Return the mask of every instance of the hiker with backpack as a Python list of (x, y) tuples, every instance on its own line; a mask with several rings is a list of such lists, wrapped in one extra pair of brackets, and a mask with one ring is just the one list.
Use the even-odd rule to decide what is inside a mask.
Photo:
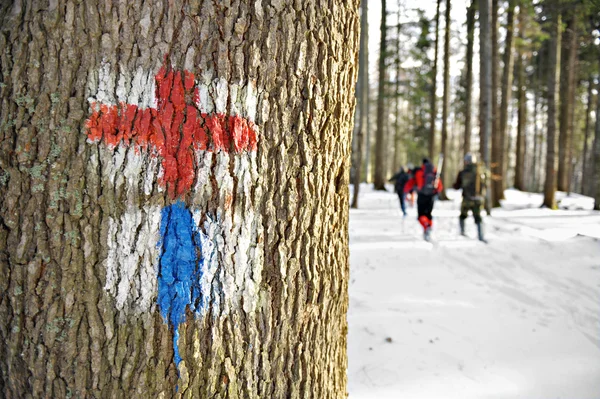
[(441, 180), (437, 174), (437, 170), (427, 158), (424, 157), (422, 167), (414, 170), (413, 178), (409, 179), (404, 188), (404, 192), (408, 193), (416, 186), (418, 196), (417, 199), (418, 221), (423, 226), (424, 232), (424, 239), (429, 242), (432, 228), (432, 212), (436, 195), (443, 190), (443, 186)]
[(394, 190), (397, 194), (399, 198), (400, 204), (401, 209), (403, 213), (403, 217), (407, 215), (405, 201), (405, 195), (404, 188), (406, 184), (409, 179), (409, 174), (405, 171), (403, 167), (400, 167), (400, 169), (393, 177), (389, 179), (390, 182), (394, 182)]
[(461, 235), (465, 236), (465, 221), (468, 216), (468, 211), (472, 212), (477, 227), (479, 240), (485, 242), (484, 234), (481, 215), (481, 208), (484, 202), (487, 179), (487, 175), (485, 171), (485, 167), (477, 163), (475, 158), (471, 153), (466, 153), (464, 160), (464, 169), (459, 172), (456, 180), (453, 186), (454, 189), (462, 189), (462, 196), (461, 211), (459, 219), (460, 229)]

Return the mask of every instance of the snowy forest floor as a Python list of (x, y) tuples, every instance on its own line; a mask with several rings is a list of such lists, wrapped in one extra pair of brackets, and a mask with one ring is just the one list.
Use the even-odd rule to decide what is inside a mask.
[(401, 216), (397, 195), (391, 192), (374, 192), (368, 185), (362, 185), (359, 203), (360, 209), (350, 211), (350, 252), (349, 367), (349, 399), (407, 398), (412, 399), (499, 399), (600, 398), (600, 212), (591, 211), (592, 199), (579, 196), (565, 198), (559, 193), (560, 205), (572, 209), (553, 211), (539, 208), (542, 196), (509, 190), (502, 209), (493, 210), (491, 217), (483, 217), (489, 244), (478, 243), (472, 216), (467, 221), (468, 238), (460, 237), (458, 231), (460, 192), (450, 191), (451, 201), (436, 202), (434, 213), (433, 245), (423, 241), (421, 228), (416, 219), (416, 208), (410, 208), (406, 219)]

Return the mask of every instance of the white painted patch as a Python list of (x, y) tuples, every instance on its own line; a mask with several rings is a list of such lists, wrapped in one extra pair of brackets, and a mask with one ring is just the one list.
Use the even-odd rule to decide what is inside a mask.
[(154, 306), (157, 290), (157, 262), (159, 254), (158, 243), (161, 212), (160, 206), (145, 206), (142, 210), (130, 206), (118, 220), (109, 217), (108, 240), (109, 251), (106, 261), (106, 281), (105, 288), (115, 299), (117, 309), (122, 310), (129, 308), (137, 312), (149, 312)]

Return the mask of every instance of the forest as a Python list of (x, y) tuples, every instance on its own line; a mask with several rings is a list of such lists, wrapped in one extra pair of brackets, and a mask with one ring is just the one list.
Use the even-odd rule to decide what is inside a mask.
[[(544, 193), (543, 206), (556, 209), (555, 191), (588, 195), (595, 198), (595, 209), (600, 207), (600, 164), (600, 127), (598, 92), (600, 55), (599, 47), (600, 3), (594, 0), (465, 0), (436, 0), (433, 18), (428, 15), (422, 2), (381, 0), (378, 48), (369, 48), (370, 21), (369, 6), (379, 2), (362, 1), (359, 70), (356, 92), (357, 103), (352, 150), (351, 180), (356, 188), (360, 182), (372, 182), (375, 189), (382, 190), (387, 179), (402, 166), (410, 163), (418, 166), (424, 156), (437, 163), (439, 154), (444, 154), (441, 178), (447, 187), (461, 167), (464, 155), (472, 151), (488, 168), (491, 178), (487, 195), (487, 209), (500, 206), (506, 188)], [(358, 188), (351, 198), (353, 208), (358, 208)], [(461, 19), (451, 18), (459, 9)]]

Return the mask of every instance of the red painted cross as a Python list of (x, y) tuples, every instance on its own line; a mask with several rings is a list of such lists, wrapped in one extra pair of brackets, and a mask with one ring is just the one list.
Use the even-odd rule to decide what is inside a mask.
[(189, 191), (195, 179), (195, 151), (203, 150), (239, 153), (246, 151), (255, 151), (257, 146), (257, 135), (254, 123), (240, 116), (231, 116), (220, 113), (200, 113), (196, 106), (199, 97), (194, 75), (188, 71), (180, 71), (168, 70), (163, 66), (155, 77), (156, 87), (157, 108), (140, 108), (136, 105), (121, 102), (119, 105), (91, 104), (92, 114), (86, 122), (87, 134), (91, 142), (103, 142), (112, 149), (121, 143), (125, 145), (135, 145), (137, 149), (146, 150), (161, 157), (164, 175), (160, 183), (167, 188), (171, 197), (175, 198)]

